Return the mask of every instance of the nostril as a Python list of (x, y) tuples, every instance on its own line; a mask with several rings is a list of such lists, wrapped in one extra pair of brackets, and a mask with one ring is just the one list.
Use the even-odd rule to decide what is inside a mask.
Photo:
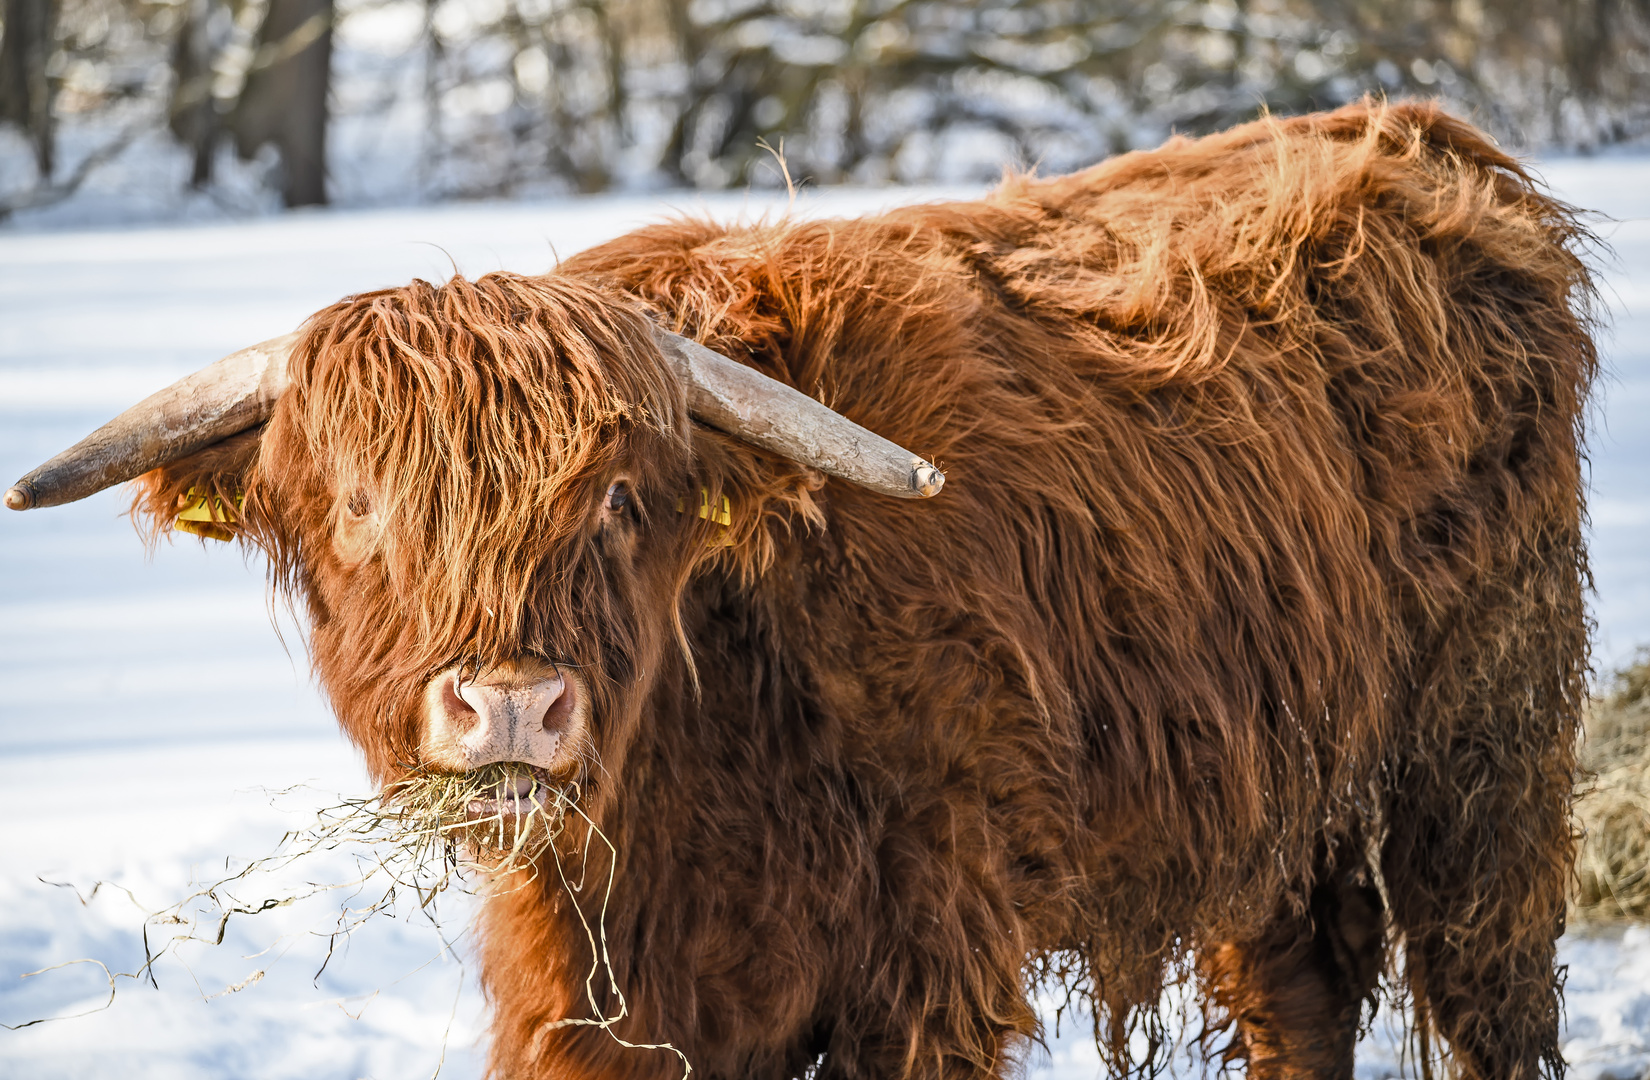
[(472, 722), (479, 718), (479, 712), (462, 696), (461, 689), (460, 674), (456, 672), (442, 681), (442, 704), (446, 712), (452, 719), (467, 723)]
[(541, 726), (544, 731), (559, 734), (569, 726), (574, 706), (572, 684), (558, 674), (556, 678), (546, 681), (544, 693), (548, 701), (541, 720)]

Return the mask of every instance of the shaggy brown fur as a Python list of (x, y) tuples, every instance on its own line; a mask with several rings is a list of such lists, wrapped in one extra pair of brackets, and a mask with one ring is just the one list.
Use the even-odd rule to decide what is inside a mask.
[[(162, 521), (188, 485), (247, 488), (244, 531), (309, 607), (316, 665), (344, 727), (385, 780), (412, 762), (422, 680), (456, 660), (539, 656), (579, 665), (595, 694), (582, 804), (619, 851), (606, 931), (632, 1042), (675, 1042), (704, 1077), (955, 1077), (1004, 1074), (1038, 1027), (1027, 995), (1041, 982), (1086, 995), (1113, 1063), (1151, 1064), (1162, 986), (1191, 972), (1255, 1076), (1350, 1075), (1353, 1034), (1393, 939), (1424, 1031), (1466, 1077), (1560, 1075), (1555, 947), (1573, 855), (1568, 803), (1586, 652), (1578, 438), (1594, 361), (1580, 227), (1483, 136), (1429, 106), (1362, 106), (1169, 144), (1056, 180), (1012, 179), (983, 201), (905, 208), (876, 218), (731, 227), (690, 220), (647, 228), (580, 255), (541, 279), (500, 274), (355, 296), (313, 318), (279, 409), (257, 443), (151, 475), (145, 505)], [(932, 502), (897, 502), (817, 475), (686, 421), (682, 395), (645, 333), (645, 313), (815, 395), (850, 418), (940, 463), (950, 483)], [(590, 1015), (583, 985), (592, 957), (569, 894), (552, 871), (485, 907), (484, 981), (495, 1007), (493, 1066), (498, 1077), (661, 1077), (678, 1064), (560, 1020)], [(385, 524), (371, 559), (340, 560), (332, 529), (369, 506)], [(674, 509), (702, 486), (732, 499), (729, 530)], [(596, 509), (615, 476), (632, 479), (635, 511), (612, 521)], [(610, 867), (570, 831), (565, 860), (597, 882)]]

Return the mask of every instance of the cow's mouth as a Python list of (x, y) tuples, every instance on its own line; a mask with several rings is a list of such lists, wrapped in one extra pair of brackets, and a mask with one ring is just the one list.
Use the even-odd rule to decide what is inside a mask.
[(529, 859), (561, 831), (579, 796), (578, 785), (554, 780), (548, 773), (520, 762), (492, 763), (470, 772), (456, 773), (417, 769), (390, 785), (382, 795), (382, 803), (399, 834), (419, 844), (432, 843), (463, 852), (487, 873), (504, 872), (522, 858)]
[(469, 799), (465, 809), (466, 821), (473, 822), (526, 817), (535, 814), (556, 816), (567, 801), (563, 785), (555, 785), (539, 774), (539, 770), (521, 764), (518, 771), (512, 772), (478, 792)]

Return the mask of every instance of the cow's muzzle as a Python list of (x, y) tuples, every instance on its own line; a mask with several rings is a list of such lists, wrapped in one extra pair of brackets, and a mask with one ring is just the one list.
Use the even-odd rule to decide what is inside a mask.
[(437, 674), (426, 686), (420, 752), (424, 766), (444, 771), (467, 772), (492, 763), (515, 762), (549, 773), (564, 772), (574, 759), (585, 729), (584, 688), (575, 672), (530, 660), (503, 664), (480, 672), (457, 664)]

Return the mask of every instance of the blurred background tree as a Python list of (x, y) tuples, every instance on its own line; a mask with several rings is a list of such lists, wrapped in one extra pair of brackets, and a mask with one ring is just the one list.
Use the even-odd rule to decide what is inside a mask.
[(781, 149), (793, 176), (825, 182), (975, 181), (996, 175), (1005, 163), (1061, 171), (1180, 132), (1205, 132), (1258, 115), (1336, 106), (1368, 93), (1438, 97), (1518, 150), (1585, 150), (1642, 139), (1650, 129), (1650, 0), (708, 0), (5, 0), (0, 37), (0, 212), (64, 197), (96, 170), (125, 159), (139, 184), (191, 186), (230, 205), (265, 191), (292, 207), (338, 198), (355, 203), (678, 186), (709, 188), (783, 182), (768, 149)]

